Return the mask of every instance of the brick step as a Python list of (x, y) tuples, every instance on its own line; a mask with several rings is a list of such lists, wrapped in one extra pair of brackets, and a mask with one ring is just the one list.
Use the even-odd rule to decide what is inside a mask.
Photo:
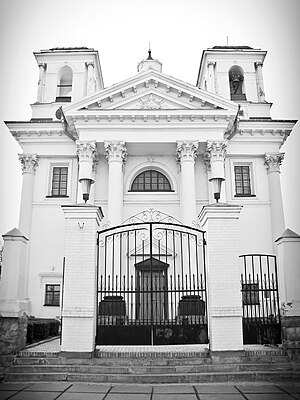
[(95, 374), (73, 373), (15, 373), (9, 372), (6, 376), (6, 381), (13, 382), (62, 381), (100, 383), (106, 382), (113, 383), (135, 383), (140, 384), (144, 383), (151, 384), (184, 383), (205, 383), (228, 382), (260, 382), (264, 381), (271, 382), (289, 382), (293, 381), (298, 382), (300, 379), (300, 371), (263, 371), (257, 370), (255, 371), (244, 371), (227, 373), (225, 372), (203, 373), (177, 374), (165, 374), (167, 375), (155, 374), (151, 375), (147, 374), (141, 374), (137, 375), (131, 374)]
[(224, 372), (229, 373), (243, 371), (269, 371), (300, 371), (300, 363), (278, 363), (276, 364), (221, 364), (199, 365), (185, 365), (163, 366), (138, 366), (134, 365), (124, 366), (72, 365), (15, 365), (10, 368), (10, 373), (34, 373), (38, 374), (53, 373), (65, 373), (70, 374), (74, 373), (91, 374), (129, 374), (136, 375), (149, 374), (153, 375), (158, 374), (164, 375), (171, 374), (202, 373)]

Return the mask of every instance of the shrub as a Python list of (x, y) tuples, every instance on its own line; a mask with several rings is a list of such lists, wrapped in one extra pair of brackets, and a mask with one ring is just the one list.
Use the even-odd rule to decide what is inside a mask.
[(27, 344), (31, 344), (31, 343), (47, 339), (50, 336), (54, 336), (58, 335), (59, 329), (60, 324), (58, 320), (50, 319), (31, 318), (28, 320), (27, 331)]

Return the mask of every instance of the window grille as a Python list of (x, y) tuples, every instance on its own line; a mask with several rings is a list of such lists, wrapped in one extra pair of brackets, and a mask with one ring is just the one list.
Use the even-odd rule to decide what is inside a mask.
[(251, 196), (251, 187), (250, 174), (250, 170), (249, 166), (236, 166), (234, 167), (235, 177), (235, 184), (236, 196)]
[(45, 293), (45, 306), (59, 306), (60, 304), (60, 285), (56, 285), (46, 284)]
[(54, 197), (63, 197), (67, 196), (67, 189), (68, 171), (68, 167), (53, 167), (52, 182), (52, 186), (51, 195)]
[(155, 170), (148, 170), (139, 174), (134, 180), (131, 187), (131, 191), (138, 192), (165, 192), (172, 191), (170, 183), (166, 176), (160, 172)]

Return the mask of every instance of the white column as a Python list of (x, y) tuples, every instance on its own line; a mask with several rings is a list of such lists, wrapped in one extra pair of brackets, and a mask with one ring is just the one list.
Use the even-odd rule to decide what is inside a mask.
[(194, 167), (196, 156), (197, 158), (196, 152), (198, 148), (198, 141), (177, 141), (177, 159), (180, 163), (181, 175), (181, 189), (180, 193), (181, 209), (181, 220), (184, 224), (188, 225), (192, 225), (196, 218), (196, 206), (195, 183), (195, 176)]
[[(280, 179), (280, 166), (282, 162), (284, 157), (284, 153), (272, 153), (270, 154), (265, 154), (265, 165), (267, 169), (269, 185), (269, 191), (271, 206), (271, 214), (272, 226), (273, 242), (280, 236), (281, 236), (285, 229), (284, 214), (282, 197)], [(275, 251), (276, 249), (275, 242), (274, 244)]]
[(26, 248), (28, 239), (16, 228), (3, 235), (4, 244), (3, 257), (3, 265), (2, 274), (0, 282), (0, 314), (3, 316), (18, 317), (22, 316), (24, 312), (29, 314), (29, 308), (30, 304), (28, 299), (27, 288), (28, 283), (26, 267)]
[(84, 353), (91, 356), (95, 346), (95, 341), (97, 317), (97, 234), (103, 214), (99, 207), (87, 205), (71, 205), (69, 206), (61, 206), (65, 215), (65, 226), (66, 230), (65, 239), (65, 265), (64, 284), (62, 318), (62, 344), (61, 351), (69, 353)]
[[(225, 179), (225, 161), (228, 141), (207, 141), (206, 151), (204, 157), (205, 162), (209, 171), (208, 178), (210, 183), (212, 179), (217, 178), (221, 179), (223, 182)], [(225, 185), (221, 185), (221, 194), (220, 201), (226, 204), (226, 196)]]
[(32, 218), (32, 205), (33, 197), (34, 181), (34, 177), (38, 163), (38, 154), (19, 154), (19, 159), (21, 163), (23, 177), (22, 186), (21, 201), (19, 221), (19, 227), (21, 231), (26, 237), (30, 239)]
[(234, 205), (225, 205), (221, 203), (204, 206), (199, 215), (200, 223), (203, 228), (207, 233), (207, 267), (208, 321), (210, 351), (238, 351), (243, 350), (242, 319), (242, 303), (240, 277), (239, 248), (239, 240), (238, 220), (242, 207)]
[(95, 82), (94, 77), (94, 62), (88, 62), (86, 63), (87, 67), (87, 95), (90, 95), (94, 93)]
[(265, 100), (264, 84), (263, 83), (262, 69), (263, 63), (259, 62), (257, 62), (255, 63), (256, 73), (257, 91), (258, 95), (258, 99), (260, 102), (264, 102)]
[(123, 219), (123, 166), (126, 161), (127, 155), (126, 149), (124, 141), (106, 141), (104, 145), (109, 166), (108, 189), (108, 220), (111, 225), (118, 225), (122, 223)]
[[(97, 152), (97, 146), (95, 141), (76, 141), (77, 149), (77, 153), (79, 165), (78, 190), (78, 194), (77, 203), (83, 203), (81, 181), (83, 179), (89, 179), (93, 184), (95, 181), (95, 171), (96, 165), (99, 160), (99, 155)], [(92, 204), (93, 200), (91, 194), (88, 202)]]
[(39, 72), (38, 89), (37, 98), (37, 102), (42, 103), (44, 99), (44, 95), (45, 77), (45, 72), (47, 64), (45, 63), (40, 63), (38, 64), (39, 68)]
[(215, 74), (215, 68), (216, 62), (210, 61), (208, 63), (208, 77), (209, 75), (208, 84), (208, 91), (212, 93), (216, 93), (216, 89)]

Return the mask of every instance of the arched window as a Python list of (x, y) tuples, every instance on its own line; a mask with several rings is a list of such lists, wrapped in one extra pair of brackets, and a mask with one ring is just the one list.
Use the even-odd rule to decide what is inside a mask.
[(230, 90), (231, 100), (246, 100), (246, 98), (244, 88), (244, 74), (243, 70), (240, 66), (236, 65), (235, 65), (230, 68), (229, 73), (229, 78)]
[(67, 66), (64, 66), (59, 72), (58, 78), (59, 77), (57, 88), (58, 88), (57, 94), (56, 101), (65, 102), (70, 102), (71, 100), (72, 85), (73, 79), (73, 73), (71, 68)]
[(138, 175), (134, 180), (131, 187), (130, 191), (139, 192), (165, 192), (172, 191), (170, 183), (166, 176), (160, 172), (155, 170), (146, 170)]

